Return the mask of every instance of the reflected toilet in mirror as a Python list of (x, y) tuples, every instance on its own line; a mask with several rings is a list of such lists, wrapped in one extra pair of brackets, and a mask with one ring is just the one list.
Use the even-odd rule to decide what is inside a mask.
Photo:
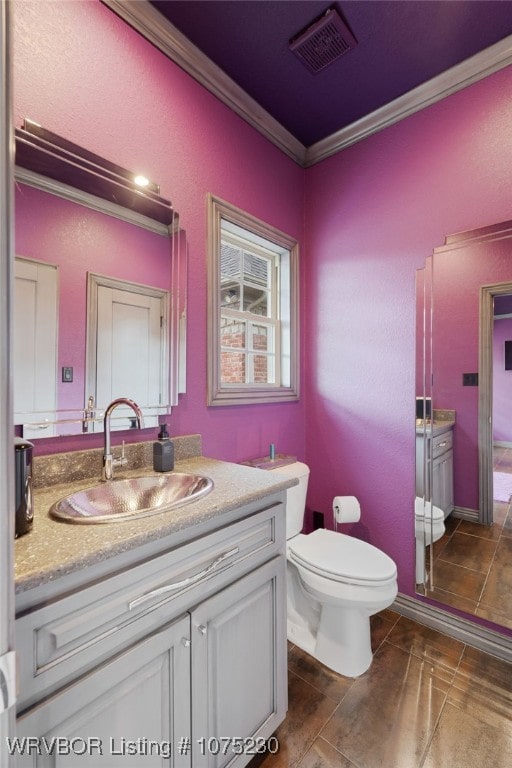
[(424, 586), (428, 579), (426, 571), (427, 564), (425, 556), (427, 547), (440, 539), (446, 531), (444, 522), (445, 518), (443, 510), (420, 497), (416, 497), (414, 510), (415, 520), (415, 542), (416, 564), (416, 584)]

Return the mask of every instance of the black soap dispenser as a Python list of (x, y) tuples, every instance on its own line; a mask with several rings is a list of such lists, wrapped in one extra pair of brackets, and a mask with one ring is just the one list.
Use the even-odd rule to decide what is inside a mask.
[(174, 469), (174, 446), (167, 431), (167, 424), (164, 423), (159, 426), (161, 426), (157, 441), (153, 445), (153, 467), (156, 472), (167, 472)]

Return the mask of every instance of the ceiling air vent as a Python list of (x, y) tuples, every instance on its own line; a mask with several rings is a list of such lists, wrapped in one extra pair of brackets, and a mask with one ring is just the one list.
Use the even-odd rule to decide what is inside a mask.
[(335, 9), (329, 9), (320, 19), (314, 22), (304, 31), (290, 41), (289, 47), (314, 74), (321, 71), (357, 45), (357, 41), (343, 21)]

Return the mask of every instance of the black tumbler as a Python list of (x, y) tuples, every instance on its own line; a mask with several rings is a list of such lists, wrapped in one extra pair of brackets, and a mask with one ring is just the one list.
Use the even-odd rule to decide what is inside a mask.
[(15, 452), (15, 536), (18, 537), (27, 533), (32, 529), (33, 520), (32, 475), (33, 444), (22, 438), (16, 437), (14, 446)]

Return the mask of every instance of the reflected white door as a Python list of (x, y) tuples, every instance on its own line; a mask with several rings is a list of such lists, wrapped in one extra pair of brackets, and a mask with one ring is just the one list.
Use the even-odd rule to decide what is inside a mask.
[[(159, 405), (164, 402), (162, 388), (164, 379), (162, 368), (164, 358), (163, 337), (164, 308), (163, 298), (99, 285), (97, 300), (97, 329), (96, 350), (97, 354), (96, 403), (102, 409), (116, 397), (128, 397), (136, 401), (141, 408)], [(113, 414), (112, 421), (116, 420), (115, 428), (130, 428), (133, 415), (132, 410), (119, 408)], [(145, 419), (145, 426), (151, 426), (151, 422)]]
[(57, 408), (57, 310), (58, 270), (55, 266), (16, 257), (15, 264), (14, 328), (14, 424), (41, 422), (41, 427), (24, 427), (23, 435), (27, 438), (53, 436), (56, 428), (50, 423), (54, 418), (54, 412)]

